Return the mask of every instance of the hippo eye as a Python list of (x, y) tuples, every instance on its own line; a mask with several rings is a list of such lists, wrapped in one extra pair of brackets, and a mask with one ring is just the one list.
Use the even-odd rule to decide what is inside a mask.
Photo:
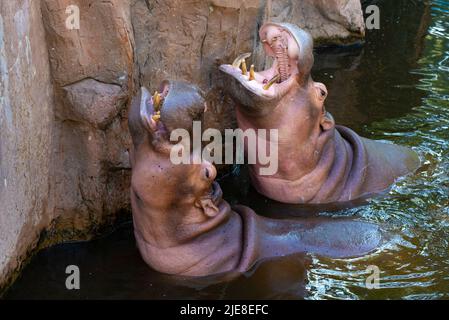
[(210, 174), (209, 169), (206, 168), (205, 171), (205, 175), (208, 180), (210, 178)]
[(322, 96), (324, 98), (325, 97), (327, 93), (322, 89), (320, 89), (321, 98)]

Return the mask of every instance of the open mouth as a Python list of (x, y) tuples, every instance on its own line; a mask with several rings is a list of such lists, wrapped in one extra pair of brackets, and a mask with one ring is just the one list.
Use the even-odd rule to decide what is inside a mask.
[(163, 107), (164, 103), (170, 92), (170, 86), (171, 88), (170, 82), (166, 80), (162, 82), (159, 88), (148, 101), (151, 112), (151, 116), (154, 121), (159, 121), (161, 117), (161, 111)]
[(238, 56), (231, 65), (221, 65), (220, 70), (236, 79), (245, 89), (250, 91), (260, 97), (268, 99), (272, 99), (281, 96), (287, 92), (292, 85), (297, 79), (298, 74), (308, 71), (307, 68), (302, 69), (302, 64), (310, 64), (310, 57), (313, 46), (313, 41), (307, 33), (295, 26), (287, 24), (280, 24), (268, 23), (261, 28), (260, 33), (260, 38), (263, 44), (266, 55), (273, 58), (273, 64), (269, 69), (261, 71), (256, 71), (253, 64), (248, 68), (247, 60), (251, 54), (245, 54)]
[(201, 121), (206, 108), (204, 97), (204, 93), (196, 86), (187, 82), (171, 80), (166, 80), (161, 83), (158, 90), (152, 94), (148, 93), (145, 100), (146, 106), (145, 116), (158, 126), (161, 122), (168, 134), (177, 129), (182, 129), (193, 132), (193, 125), (195, 121)]

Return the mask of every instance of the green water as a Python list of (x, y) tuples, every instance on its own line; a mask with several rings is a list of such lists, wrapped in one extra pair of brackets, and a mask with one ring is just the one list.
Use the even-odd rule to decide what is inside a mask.
[[(335, 210), (276, 204), (256, 194), (249, 185), (244, 170), (221, 180), (226, 197), (230, 202), (247, 204), (260, 213), (306, 216), (319, 214), (325, 216), (352, 217), (380, 224), (389, 236), (386, 244), (370, 256), (353, 260), (337, 260), (301, 255), (265, 262), (247, 274), (227, 283), (216, 283), (215, 279), (191, 280), (161, 275), (149, 269), (141, 260), (135, 246), (130, 222), (124, 225), (111, 235), (94, 242), (60, 245), (43, 251), (33, 260), (5, 298), (127, 298), (154, 299), (203, 298), (218, 299), (223, 298), (348, 299), (424, 299), (449, 298), (449, 31), (449, 1), (435, 1), (429, 2), (405, 0), (391, 1), (375, 1), (381, 9), (381, 30), (368, 31), (366, 44), (361, 47), (318, 50), (313, 78), (326, 84), (330, 93), (327, 106), (339, 123), (351, 127), (361, 135), (371, 139), (384, 140), (411, 147), (421, 155), (424, 165), (416, 174), (402, 179), (394, 186), (388, 196), (371, 200), (356, 208)], [(71, 264), (79, 265), (81, 272), (81, 291), (69, 291), (65, 289), (65, 267)], [(366, 289), (366, 280), (370, 273), (366, 271), (368, 266), (377, 266), (380, 270), (380, 289)]]
[[(417, 39), (423, 39), (422, 44), (415, 42), (413, 49), (422, 51), (415, 62), (411, 62), (393, 47), (383, 47), (397, 57), (387, 64), (396, 63), (391, 69), (373, 56), (371, 64), (374, 68), (363, 84), (354, 84), (361, 90), (367, 90), (365, 97), (361, 98), (357, 108), (371, 110), (365, 113), (371, 115), (377, 107), (384, 111), (383, 119), (373, 116), (377, 121), (367, 121), (359, 130), (360, 134), (372, 139), (386, 140), (411, 147), (418, 151), (424, 161), (424, 165), (416, 175), (403, 179), (394, 186), (389, 198), (373, 200), (366, 206), (346, 211), (340, 214), (357, 216), (382, 225), (395, 236), (388, 245), (377, 253), (363, 259), (352, 261), (336, 261), (315, 258), (308, 274), (309, 283), (307, 289), (309, 298), (389, 298), (420, 299), (449, 298), (449, 94), (449, 1), (433, 1), (430, 8), (424, 11), (422, 23), (428, 27), (423, 35), (416, 34)], [(370, 290), (365, 289), (366, 269), (367, 265), (377, 265), (381, 271), (380, 290)], [(396, 76), (403, 71), (404, 65), (410, 68), (406, 79)], [(393, 73), (386, 78), (382, 71)], [(421, 98), (417, 101), (412, 100), (417, 96)], [(419, 79), (416, 83), (410, 84), (415, 79)], [(372, 93), (380, 92), (379, 97)]]

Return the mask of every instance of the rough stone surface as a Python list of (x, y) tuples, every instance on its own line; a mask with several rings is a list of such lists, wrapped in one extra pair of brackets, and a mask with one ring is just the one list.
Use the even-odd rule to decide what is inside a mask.
[[(127, 1), (47, 0), (21, 0), (17, 1), (2, 1), (0, 5), (0, 68), (1, 74), (0, 97), (0, 159), (1, 190), (0, 233), (0, 289), (12, 279), (29, 253), (38, 243), (39, 237), (44, 230), (58, 241), (88, 237), (94, 235), (98, 229), (116, 218), (118, 212), (129, 211), (129, 193), (130, 169), (128, 151), (130, 139), (127, 128), (127, 104), (133, 91), (134, 48), (129, 6)], [(81, 13), (81, 30), (70, 30), (65, 27), (67, 5), (78, 5)]]
[(53, 216), (50, 209), (52, 205), (50, 193), (51, 175), (51, 159), (53, 107), (50, 73), (44, 30), (38, 1), (21, 0), (19, 1), (0, 1), (0, 8), (0, 205), (0, 288), (5, 281), (11, 277), (12, 272), (19, 268), (29, 249), (35, 245), (43, 228), (49, 224)]
[(339, 44), (363, 39), (365, 30), (360, 0), (306, 0), (302, 1), (286, 0), (213, 0), (209, 1), (195, 0), (165, 0), (159, 1), (131, 0), (131, 9), (136, 45), (136, 58), (138, 63), (140, 84), (149, 85), (155, 91), (161, 81), (167, 78), (188, 80), (199, 84), (205, 89), (211, 87), (220, 76), (214, 67), (221, 64), (231, 62), (239, 53), (250, 52), (256, 53), (254, 59), (256, 66), (262, 67), (266, 62), (258, 41), (257, 29), (267, 20), (290, 22), (297, 24), (310, 32), (319, 44)]
[[(52, 73), (55, 89), (55, 109), (54, 148), (53, 159), (55, 174), (54, 188), (56, 205), (54, 209), (57, 217), (53, 228), (67, 231), (70, 237), (90, 231), (113, 219), (117, 212), (129, 210), (128, 189), (130, 175), (130, 167), (128, 158), (129, 138), (127, 127), (126, 108), (133, 91), (134, 43), (130, 15), (130, 7), (128, 1), (114, 0), (106, 1), (84, 0), (42, 0), (42, 9)], [(67, 18), (66, 8), (70, 5), (78, 5), (80, 12), (80, 30), (66, 29), (65, 22)]]
[[(88, 78), (92, 78), (105, 83), (112, 83), (120, 85), (128, 84), (132, 73), (132, 66), (130, 62), (133, 58), (132, 37), (132, 30), (129, 17), (129, 3), (125, 1), (112, 0), (106, 1), (84, 0), (42, 0), (43, 19), (45, 23), (53, 78), (58, 85), (63, 86)], [(79, 6), (80, 18), (80, 30), (69, 30), (66, 26), (66, 21), (69, 16), (66, 12), (66, 8), (71, 5)]]
[(271, 10), (268, 14), (274, 22), (288, 22), (293, 23), (304, 29), (308, 30), (314, 38), (316, 43), (321, 44), (344, 44), (363, 39), (365, 34), (365, 26), (363, 18), (362, 8), (360, 0), (304, 0), (300, 1), (290, 0), (273, 0)]
[(121, 106), (123, 106), (127, 99), (127, 96), (119, 85), (109, 84), (105, 84), (92, 79), (86, 79), (77, 83), (63, 87), (65, 101), (67, 102), (67, 108), (64, 108), (66, 119), (82, 122), (85, 121), (92, 126), (96, 128), (105, 129), (118, 114)]

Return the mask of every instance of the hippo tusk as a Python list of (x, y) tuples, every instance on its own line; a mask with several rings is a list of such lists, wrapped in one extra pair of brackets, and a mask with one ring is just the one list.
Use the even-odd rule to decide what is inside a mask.
[(245, 53), (240, 55), (233, 61), (232, 66), (236, 68), (240, 68), (241, 65), (244, 60), (248, 58), (253, 54), (251, 53)]
[(159, 91), (156, 91), (153, 96), (153, 103), (154, 109), (155, 111), (159, 111), (161, 106), (160, 103), (161, 105), (161, 95), (157, 92)]
[(250, 74), (249, 81), (251, 81), (256, 80), (255, 73), (255, 69), (254, 65), (251, 65), (250, 70)]
[(280, 74), (278, 74), (272, 78), (268, 83), (264, 85), (263, 89), (265, 90), (269, 90), (272, 85), (279, 81), (281, 77)]
[(247, 75), (248, 72), (246, 62), (247, 61), (243, 60), (241, 65), (242, 75)]

